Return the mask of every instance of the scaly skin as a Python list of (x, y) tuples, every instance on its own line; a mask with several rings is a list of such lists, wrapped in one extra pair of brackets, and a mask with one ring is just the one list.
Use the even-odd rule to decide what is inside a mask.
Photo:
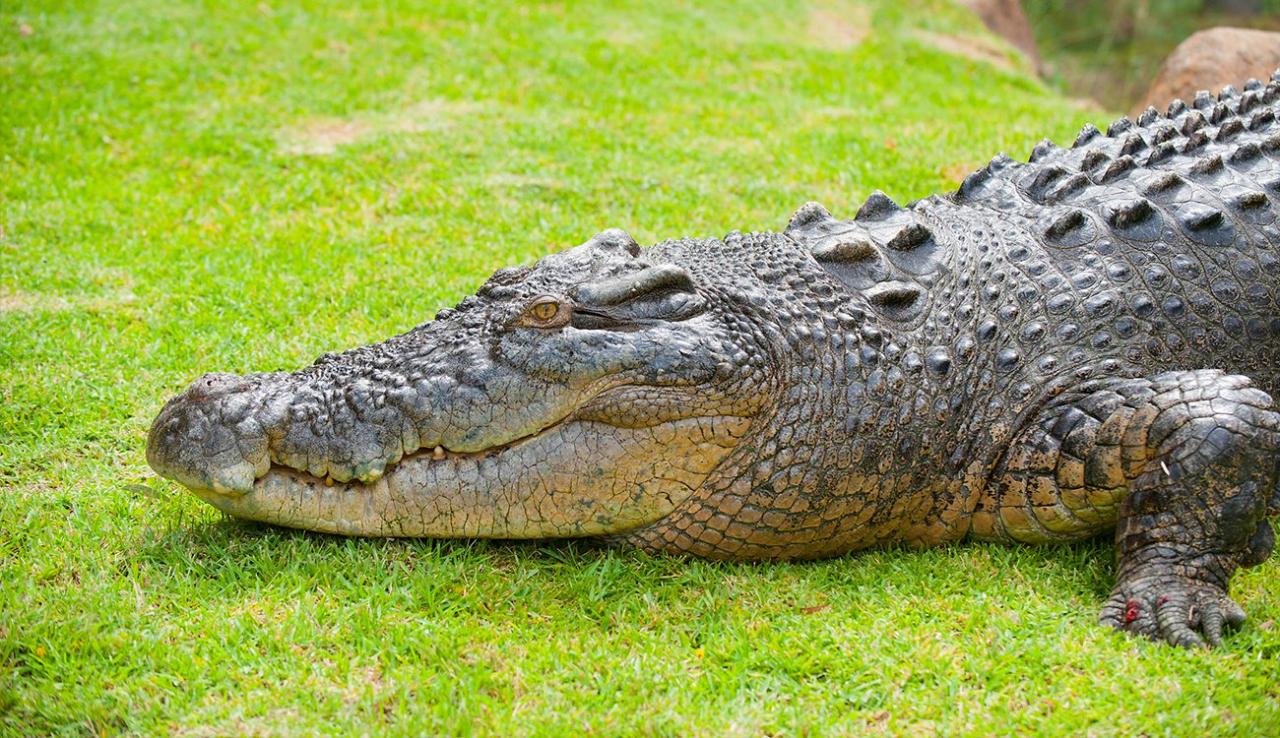
[(382, 344), (328, 356), (295, 374), (206, 375), (159, 413), (147, 446), (151, 465), (233, 516), (347, 535), (532, 538), (599, 536), (651, 550), (729, 559), (814, 558), (885, 544), (936, 545), (971, 538), (1035, 543), (1076, 539), (1115, 530), (1120, 575), (1100, 619), (1117, 628), (1186, 646), (1216, 643), (1244, 614), (1226, 593), (1234, 569), (1263, 561), (1271, 551), (1280, 421), (1270, 397), (1280, 380), (1280, 126), (1275, 117), (1280, 81), (1246, 87), (1114, 124), (1105, 135), (1088, 125), (1071, 150), (1041, 143), (1025, 165), (1000, 156), (951, 194), (900, 207), (878, 192), (848, 222), (813, 204), (800, 208), (784, 233), (730, 234), (721, 240), (671, 240), (643, 249), (617, 229), (526, 268), (502, 269), (454, 310)]

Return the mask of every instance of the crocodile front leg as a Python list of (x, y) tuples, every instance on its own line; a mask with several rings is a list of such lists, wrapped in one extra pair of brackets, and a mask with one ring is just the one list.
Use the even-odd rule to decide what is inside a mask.
[(1064, 394), (1018, 435), (998, 467), (974, 516), (974, 537), (1035, 542), (1076, 539), (1098, 533), (1114, 524), (1119, 568), (1116, 585), (1101, 612), (1100, 621), (1118, 629), (1186, 647), (1218, 643), (1224, 627), (1242, 622), (1245, 613), (1227, 596), (1229, 581), (1236, 568), (1262, 563), (1272, 550), (1273, 532), (1267, 518), (1268, 500), (1275, 491), (1277, 451), (1280, 447), (1280, 419), (1268, 394), (1250, 386), (1248, 378), (1204, 369), (1165, 373), (1147, 379), (1099, 381)]
[(1119, 564), (1118, 580), (1099, 620), (1116, 628), (1187, 647), (1219, 643), (1224, 625), (1238, 625), (1246, 615), (1227, 595), (1229, 580), (1238, 567), (1260, 564), (1271, 553), (1274, 532), (1266, 518), (1268, 500), (1275, 490), (1277, 441), (1280, 422), (1269, 396), (1250, 386), (1248, 378), (1211, 371), (1163, 373), (1152, 380), (1154, 415), (1146, 432), (1146, 461), (1121, 504), (1115, 537)]

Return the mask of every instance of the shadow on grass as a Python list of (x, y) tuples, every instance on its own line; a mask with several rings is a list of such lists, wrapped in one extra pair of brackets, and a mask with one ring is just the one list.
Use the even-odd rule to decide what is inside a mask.
[(717, 598), (741, 598), (746, 590), (758, 599), (800, 597), (809, 591), (849, 602), (873, 603), (878, 599), (954, 598), (1022, 603), (1059, 601), (1086, 605), (1091, 612), (1110, 592), (1114, 568), (1109, 537), (1038, 547), (973, 542), (924, 550), (895, 547), (863, 551), (816, 561), (719, 562), (674, 555), (655, 555), (589, 538), (535, 541), (350, 538), (224, 518), (207, 522), (191, 522), (147, 535), (137, 553), (139, 562), (164, 578), (219, 585), (225, 595), (265, 588), (325, 587), (355, 594), (401, 588), (417, 592), (421, 603), (440, 602), (451, 591), (476, 589), (504, 599), (552, 597), (571, 607), (577, 602), (586, 611), (614, 596), (672, 595), (677, 589)]

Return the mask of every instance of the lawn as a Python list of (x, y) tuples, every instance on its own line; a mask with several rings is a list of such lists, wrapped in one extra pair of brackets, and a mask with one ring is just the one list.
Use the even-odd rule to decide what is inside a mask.
[(674, 0), (600, 4), (332, 3), (5, 0), (0, 11), (0, 733), (7, 735), (449, 734), (532, 735), (1259, 735), (1280, 726), (1280, 569), (1274, 562), (1237, 577), (1234, 592), (1252, 619), (1217, 652), (1187, 652), (1122, 637), (1094, 625), (1113, 570), (1107, 542), (1040, 548), (971, 545), (923, 552), (881, 551), (810, 564), (721, 564), (654, 557), (575, 542), (549, 544), (352, 540), (235, 523), (149, 471), (144, 460), (145, 429), (165, 399), (207, 369), (240, 372), (299, 367), (320, 354), (402, 332), (470, 292), (493, 270), (581, 242), (603, 227), (624, 226), (644, 244), (666, 237), (782, 227), (793, 208), (813, 198), (846, 215), (875, 187), (906, 200), (946, 188), (999, 150), (1021, 157), (1044, 135), (1067, 142), (1082, 123), (1109, 120), (1033, 80), (968, 14), (941, 0), (816, 4), (759, 0), (733, 8)]

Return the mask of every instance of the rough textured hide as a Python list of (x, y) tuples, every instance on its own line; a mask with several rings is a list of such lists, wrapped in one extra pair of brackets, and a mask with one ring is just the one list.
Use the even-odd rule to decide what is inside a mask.
[(812, 203), (800, 208), (783, 233), (729, 234), (722, 239), (666, 241), (644, 249), (617, 229), (527, 267), (502, 269), (456, 308), (381, 344), (324, 357), (296, 374), (206, 375), (159, 413), (147, 445), (150, 464), (233, 516), (350, 535), (527, 538), (598, 536), (650, 550), (729, 559), (811, 558), (885, 544), (935, 545), (972, 538), (1035, 543), (1075, 539), (1115, 530), (1121, 572), (1101, 618), (1114, 626), (1181, 645), (1213, 643), (1243, 615), (1226, 594), (1232, 571), (1264, 560), (1271, 550), (1280, 418), (1273, 409), (1280, 341), (1280, 238), (1275, 215), (1280, 199), (1280, 82), (1254, 82), (1116, 122), (1105, 133), (1087, 125), (1070, 149), (1040, 143), (1024, 165), (1001, 155), (951, 193), (902, 206), (877, 192), (847, 221)]

